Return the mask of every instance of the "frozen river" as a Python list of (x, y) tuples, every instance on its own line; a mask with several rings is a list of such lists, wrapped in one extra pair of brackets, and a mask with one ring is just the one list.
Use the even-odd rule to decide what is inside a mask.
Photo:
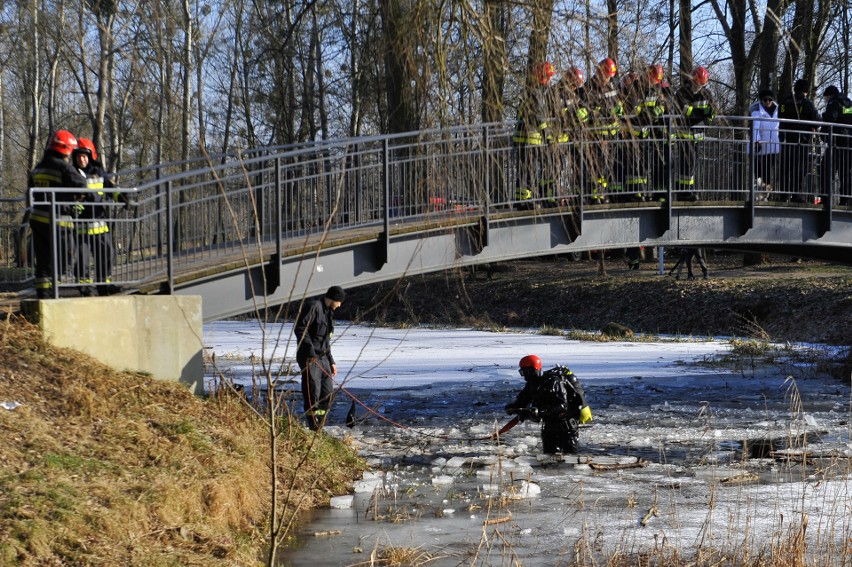
[[(820, 565), (849, 564), (852, 503), (849, 458), (850, 384), (816, 375), (805, 368), (782, 361), (770, 368), (735, 370), (710, 362), (730, 349), (728, 341), (584, 342), (524, 332), (371, 328), (339, 324), (333, 350), (341, 371), (338, 396), (327, 433), (353, 442), (372, 470), (355, 484), (351, 498), (334, 498), (335, 507), (314, 511), (300, 533), (299, 547), (287, 555), (291, 566), (379, 565), (393, 553), (414, 555), (414, 565), (591, 565), (616, 556), (670, 557), (674, 554), (728, 557), (733, 565), (763, 555), (799, 553), (822, 558)], [(515, 368), (520, 357), (537, 353), (548, 367), (562, 362), (582, 380), (595, 418), (580, 434), (580, 453), (555, 460), (542, 457), (537, 423), (521, 423), (495, 442), (488, 437), (508, 420), (502, 409), (524, 385)], [(205, 345), (229, 366), (235, 380), (250, 384), (251, 356), (286, 361), (291, 355), (289, 326), (267, 328), (265, 349), (257, 322), (219, 322), (205, 327)], [(351, 429), (341, 425), (354, 398), (360, 423)]]

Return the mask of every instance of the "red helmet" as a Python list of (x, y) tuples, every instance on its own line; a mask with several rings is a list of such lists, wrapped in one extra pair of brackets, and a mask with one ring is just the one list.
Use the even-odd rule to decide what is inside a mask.
[(617, 66), (615, 62), (612, 58), (608, 57), (600, 61), (598, 67), (601, 72), (603, 76), (610, 78), (614, 77), (617, 73)]
[(664, 71), (662, 65), (658, 64), (653, 64), (648, 67), (647, 74), (650, 84), (654, 85), (661, 84), (664, 78)]
[(691, 77), (693, 81), (697, 84), (702, 86), (706, 85), (709, 81), (709, 72), (704, 66), (700, 66), (695, 68), (692, 72)]
[(533, 71), (536, 80), (539, 84), (544, 85), (548, 84), (550, 80), (555, 73), (555, 69), (552, 63), (545, 61), (535, 65)]
[(54, 133), (49, 140), (45, 150), (53, 151), (66, 156), (70, 156), (73, 150), (77, 148), (78, 144), (77, 140), (73, 134), (66, 130), (59, 130)]
[(520, 360), (519, 365), (519, 373), (526, 379), (533, 377), (540, 377), (542, 369), (542, 360), (536, 355), (527, 355)]
[(97, 153), (94, 144), (90, 139), (81, 137), (77, 139), (78, 145), (77, 152), (88, 153), (92, 160), (97, 160)]
[(563, 76), (563, 80), (573, 87), (578, 88), (584, 84), (585, 80), (584, 74), (582, 70), (576, 67), (572, 67), (567, 70)]
[(635, 84), (638, 78), (637, 73), (633, 72), (629, 72), (622, 78), (621, 82), (621, 86), (626, 89), (629, 88)]

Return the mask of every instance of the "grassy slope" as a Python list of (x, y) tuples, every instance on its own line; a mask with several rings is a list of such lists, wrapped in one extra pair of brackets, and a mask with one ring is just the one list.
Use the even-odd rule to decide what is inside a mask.
[[(0, 409), (0, 429), (4, 443), (0, 444), (0, 565), (251, 565), (263, 557), (270, 498), (269, 432), (260, 419), (236, 397), (201, 400), (188, 393), (184, 387), (139, 375), (115, 372), (79, 353), (46, 345), (37, 329), (16, 318), (0, 321), (0, 402), (19, 402), (14, 410)], [(285, 420), (279, 442), (280, 491), (287, 502), (284, 521), (297, 516), (295, 507), (316, 505), (343, 491), (361, 465), (346, 448), (325, 436), (309, 437), (302, 427), (288, 427)]]

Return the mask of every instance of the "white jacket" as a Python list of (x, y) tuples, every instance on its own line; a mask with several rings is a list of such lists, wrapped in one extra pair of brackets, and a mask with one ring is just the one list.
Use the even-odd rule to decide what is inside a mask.
[(751, 113), (753, 119), (753, 142), (756, 149), (756, 155), (778, 154), (780, 152), (779, 129), (779, 121), (770, 119), (778, 119), (778, 105), (776, 104), (771, 114), (759, 101), (750, 107)]

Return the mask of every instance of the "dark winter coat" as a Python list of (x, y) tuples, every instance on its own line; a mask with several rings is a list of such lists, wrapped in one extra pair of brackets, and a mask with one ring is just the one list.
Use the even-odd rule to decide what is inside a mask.
[(832, 131), (836, 138), (835, 145), (839, 147), (848, 147), (852, 146), (852, 101), (846, 95), (837, 95), (830, 99), (822, 116), (822, 121), (833, 124), (835, 126), (823, 126), (821, 131), (826, 132)]
[[(68, 161), (63, 159), (62, 155), (52, 151), (46, 151), (43, 158), (30, 173), (28, 179), (28, 188), (34, 187), (45, 188), (87, 188), (86, 178)], [(43, 201), (32, 203), (32, 218), (49, 223), (51, 207), (49, 203)], [(59, 214), (71, 214), (71, 209), (67, 205), (60, 209)], [(72, 195), (63, 195), (60, 200), (66, 202), (72, 200)]]
[(335, 364), (330, 348), (330, 340), (333, 333), (333, 310), (327, 306), (323, 297), (307, 302), (303, 308), (294, 327), (294, 334), (297, 341), (297, 362), (303, 367), (309, 358), (318, 358), (327, 357), (330, 364)]
[(820, 116), (812, 101), (803, 93), (795, 93), (787, 96), (779, 107), (778, 116), (781, 121), (779, 127), (782, 141), (787, 143), (810, 144), (812, 140), (812, 134), (815, 129), (814, 125), (795, 122), (800, 120), (807, 121), (820, 121)]

